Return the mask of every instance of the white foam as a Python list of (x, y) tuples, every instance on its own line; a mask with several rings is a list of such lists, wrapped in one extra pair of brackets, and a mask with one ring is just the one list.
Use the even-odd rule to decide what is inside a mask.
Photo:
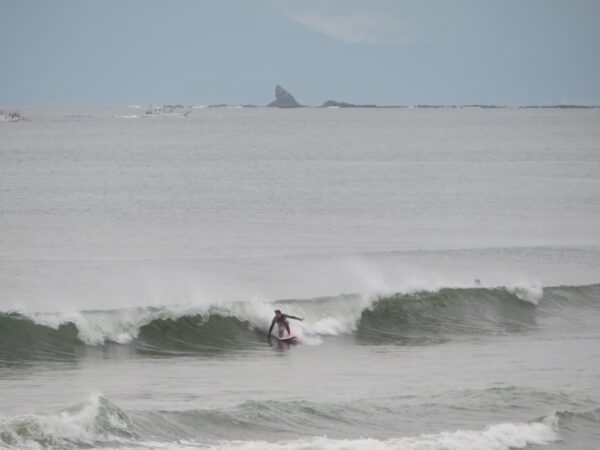
[(256, 303), (240, 303), (231, 305), (230, 312), (243, 320), (250, 320), (253, 325), (260, 327), (269, 326), (273, 316), (273, 309), (280, 309), (285, 313), (305, 318), (305, 321), (300, 322), (293, 319), (289, 321), (291, 329), (306, 341), (314, 344), (323, 342), (319, 339), (308, 339), (323, 336), (334, 336), (353, 333), (356, 329), (357, 323), (364, 309), (372, 305), (374, 298), (363, 296), (353, 295), (313, 300), (297, 301), (292, 304), (281, 304), (266, 302)]
[(311, 328), (314, 333), (320, 335), (338, 335), (342, 334), (347, 333), (355, 328), (355, 322), (351, 324), (343, 323), (348, 321), (340, 320), (337, 318), (331, 317), (327, 317), (316, 322)]
[(524, 283), (520, 284), (514, 284), (511, 286), (507, 286), (507, 290), (521, 300), (532, 304), (537, 305), (543, 296), (543, 287), (538, 284), (533, 284)]
[(0, 434), (4, 443), (9, 443), (15, 448), (36, 450), (46, 448), (46, 444), (51, 442), (53, 447), (59, 448), (61, 442), (73, 444), (75, 442), (81, 446), (91, 446), (99, 440), (119, 441), (121, 437), (113, 435), (110, 431), (101, 429), (99, 421), (103, 419), (108, 421), (113, 431), (120, 431), (130, 434), (127, 423), (117, 414), (109, 410), (103, 411), (105, 401), (101, 394), (93, 394), (86, 403), (79, 406), (48, 414), (30, 414), (17, 416), (0, 422)]
[(331, 439), (324, 437), (277, 442), (273, 443), (262, 441), (234, 441), (222, 442), (214, 449), (227, 450), (307, 450), (311, 449), (334, 450), (488, 450), (499, 450), (522, 449), (530, 445), (547, 445), (560, 439), (554, 428), (556, 424), (554, 418), (549, 418), (545, 422), (525, 423), (508, 423), (489, 426), (483, 430), (460, 430), (435, 434), (426, 434), (414, 437), (407, 437), (385, 440), (367, 438), (363, 439)]
[(136, 308), (124, 310), (92, 311), (57, 313), (36, 313), (29, 315), (36, 323), (56, 329), (61, 325), (71, 322), (77, 327), (79, 338), (88, 345), (98, 345), (109, 341), (124, 344), (130, 342), (138, 336), (141, 327), (157, 319), (164, 319), (175, 318), (187, 315), (203, 314), (206, 308), (173, 306), (160, 308)]

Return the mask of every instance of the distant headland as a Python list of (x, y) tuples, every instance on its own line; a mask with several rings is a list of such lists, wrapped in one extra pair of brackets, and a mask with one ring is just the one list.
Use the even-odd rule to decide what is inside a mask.
[[(281, 85), (277, 85), (275, 89), (275, 99), (265, 106), (271, 108), (281, 108), (285, 109), (298, 108), (328, 108), (332, 109), (345, 108), (377, 108), (381, 109), (388, 108), (417, 108), (440, 109), (460, 109), (471, 108), (494, 109), (513, 108), (530, 109), (587, 109), (600, 108), (600, 106), (574, 105), (569, 104), (549, 105), (534, 105), (510, 106), (479, 104), (453, 105), (420, 104), (412, 105), (387, 105), (365, 104), (355, 104), (343, 101), (333, 100), (328, 100), (320, 105), (305, 105), (298, 102), (294, 96)], [(258, 105), (247, 104), (243, 105), (219, 104), (209, 105), (210, 108), (231, 107), (256, 108)]]

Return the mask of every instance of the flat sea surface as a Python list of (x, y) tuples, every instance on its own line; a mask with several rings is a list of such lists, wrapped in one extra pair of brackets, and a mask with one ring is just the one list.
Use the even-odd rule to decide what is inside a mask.
[[(0, 448), (231, 449), (331, 449), (506, 450), (515, 448), (596, 449), (600, 440), (600, 109), (326, 109), (194, 108), (187, 117), (144, 117), (144, 108), (21, 110), (27, 121), (0, 124)], [(289, 323), (299, 339), (293, 346), (266, 339), (274, 308), (305, 319)]]

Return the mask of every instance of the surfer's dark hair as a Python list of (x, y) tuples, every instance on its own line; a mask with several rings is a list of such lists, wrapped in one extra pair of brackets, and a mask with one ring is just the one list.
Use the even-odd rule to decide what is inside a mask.
[(277, 313), (281, 313), (281, 310), (278, 309), (273, 312)]

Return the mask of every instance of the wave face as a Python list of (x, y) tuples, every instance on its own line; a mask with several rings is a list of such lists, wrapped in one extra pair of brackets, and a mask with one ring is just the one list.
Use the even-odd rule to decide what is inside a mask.
[(49, 358), (69, 355), (77, 348), (83, 345), (76, 326), (70, 322), (60, 324), (55, 328), (36, 323), (33, 319), (16, 313), (0, 314), (0, 358), (11, 360), (34, 355), (42, 355)]
[[(506, 450), (553, 443), (562, 439), (561, 431), (576, 427), (588, 429), (600, 425), (600, 414), (598, 410), (583, 412), (561, 411), (527, 422), (510, 422), (490, 424), (476, 429), (459, 429), (395, 438), (360, 438), (353, 429), (361, 422), (368, 425), (376, 422), (368, 408), (358, 417), (360, 408), (345, 404), (321, 404), (302, 402), (246, 402), (234, 408), (178, 411), (126, 411), (97, 393), (87, 402), (64, 409), (44, 414), (28, 414), (0, 420), (0, 446), (11, 449), (130, 448), (193, 448), (266, 449), (357, 449), (361, 448), (396, 449), (427, 449), (470, 448), (484, 450)], [(389, 433), (398, 428), (391, 419), (384, 425)], [(304, 430), (302, 439), (297, 438), (299, 425)], [(330, 434), (336, 429), (333, 437), (322, 437)], [(340, 434), (347, 437), (335, 437)]]
[(537, 291), (500, 288), (457, 288), (373, 298), (351, 295), (304, 300), (290, 300), (275, 302), (242, 302), (204, 307), (170, 307), (23, 315), (16, 313), (0, 313), (0, 358), (11, 360), (22, 358), (49, 358), (75, 355), (85, 347), (117, 344), (128, 345), (140, 352), (185, 353), (214, 353), (252, 348), (263, 345), (274, 307), (306, 318), (305, 322), (291, 321), (292, 327), (307, 344), (321, 344), (326, 336), (349, 335), (364, 343), (427, 344), (480, 335), (532, 332), (544, 327), (544, 322), (549, 316), (556, 327), (556, 321), (572, 321), (577, 318), (596, 317), (600, 310), (600, 285), (574, 287), (552, 287)]
[(453, 335), (465, 335), (510, 332), (524, 332), (536, 327), (536, 305), (521, 299), (518, 294), (504, 289), (476, 289), (445, 289), (435, 292), (422, 292), (410, 295), (404, 294), (379, 299), (374, 303), (373, 307), (362, 312), (357, 331), (359, 336), (370, 341), (379, 341), (383, 340), (400, 341), (445, 339)]
[(175, 352), (218, 352), (232, 348), (250, 348), (254, 342), (258, 341), (257, 337), (264, 334), (258, 330), (253, 330), (248, 320), (241, 320), (235, 317), (222, 315), (217, 313), (211, 313), (206, 315), (197, 315), (163, 319), (156, 319), (147, 324), (140, 327), (136, 343), (139, 349), (144, 349), (151, 352), (158, 350), (169, 350)]

